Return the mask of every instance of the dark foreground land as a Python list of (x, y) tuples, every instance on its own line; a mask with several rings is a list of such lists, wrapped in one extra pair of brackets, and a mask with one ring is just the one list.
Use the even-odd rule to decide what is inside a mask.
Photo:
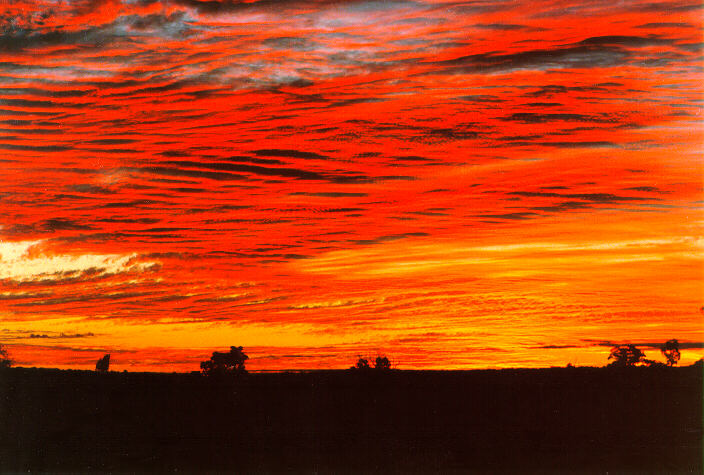
[(405, 472), (500, 471), (697, 473), (702, 473), (702, 368), (627, 368), (620, 370), (597, 368), (447, 372), (390, 371), (386, 373), (346, 371), (293, 374), (252, 374), (230, 379), (212, 379), (190, 374), (106, 373), (15, 368), (0, 373), (0, 471), (101, 472), (147, 471), (328, 472)]

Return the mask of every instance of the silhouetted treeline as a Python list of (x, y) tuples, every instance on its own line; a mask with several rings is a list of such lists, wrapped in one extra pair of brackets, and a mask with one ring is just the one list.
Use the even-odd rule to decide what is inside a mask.
[(0, 370), (2, 369), (11, 367), (13, 363), (7, 351), (3, 346), (4, 345), (0, 345)]
[(201, 363), (201, 370), (204, 375), (213, 376), (217, 375), (221, 376), (229, 374), (241, 374), (246, 373), (245, 362), (250, 358), (244, 352), (242, 346), (237, 347), (231, 346), (229, 352), (213, 352), (210, 359)]
[(107, 354), (102, 357), (96, 362), (96, 369), (95, 367), (96, 372), (105, 372), (109, 371), (110, 360), (111, 354)]
[(107, 373), (10, 368), (0, 373), (0, 471), (100, 472), (113, 471), (292, 471), (318, 472), (499, 471), (554, 471), (671, 473), (678, 470), (701, 474), (702, 414), (702, 371), (700, 367), (559, 368), (542, 370), (460, 371), (323, 371), (289, 374), (248, 374), (241, 377), (210, 378), (201, 374)]
[(660, 346), (660, 351), (666, 360), (665, 364), (653, 360), (647, 359), (644, 351), (639, 348), (634, 344), (626, 344), (613, 346), (607, 360), (611, 361), (608, 366), (623, 367), (628, 367), (638, 365), (643, 365), (652, 367), (667, 366), (671, 367), (677, 365), (681, 356), (679, 349), (679, 343), (677, 339), (670, 339)]

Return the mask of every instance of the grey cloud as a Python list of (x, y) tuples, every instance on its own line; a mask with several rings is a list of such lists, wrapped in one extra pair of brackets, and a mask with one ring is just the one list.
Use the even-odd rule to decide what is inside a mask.
[(505, 137), (498, 140), (508, 140), (506, 145), (511, 146), (528, 146), (551, 147), (567, 149), (590, 148), (617, 148), (621, 146), (615, 143), (606, 141), (578, 141), (570, 142), (566, 141), (546, 142), (520, 141), (514, 141), (513, 138)]
[(556, 212), (561, 212), (580, 209), (590, 208), (591, 206), (587, 203), (580, 201), (566, 201), (555, 205), (539, 207), (532, 207), (531, 209), (540, 211), (558, 213)]
[(653, 23), (648, 23), (636, 26), (636, 28), (642, 28), (646, 29), (653, 28), (690, 28), (695, 26), (689, 23), (665, 22), (651, 22)]
[(43, 230), (51, 232), (61, 230), (87, 230), (94, 229), (90, 226), (85, 224), (81, 224), (69, 219), (65, 218), (51, 218), (41, 222), (40, 226)]
[(516, 213), (492, 214), (487, 214), (477, 215), (477, 217), (486, 218), (505, 220), (525, 220), (533, 218), (540, 215), (532, 212), (514, 212)]
[(551, 95), (577, 91), (577, 92), (594, 91), (604, 91), (606, 86), (618, 86), (621, 84), (613, 83), (604, 83), (593, 86), (577, 86), (549, 85), (541, 86), (536, 90), (525, 94), (526, 96), (530, 97), (553, 96)]
[(138, 142), (138, 140), (132, 139), (98, 139), (94, 140), (90, 140), (83, 143), (89, 144), (102, 145), (115, 145), (128, 144)]
[(505, 31), (512, 31), (525, 29), (529, 27), (522, 25), (515, 24), (495, 23), (489, 24), (476, 24), (472, 27), (479, 28), (488, 30)]
[(596, 123), (611, 122), (615, 121), (609, 118), (593, 116), (583, 114), (569, 113), (546, 113), (548, 114), (520, 112), (512, 114), (501, 119), (505, 121), (512, 121), (535, 124), (536, 123), (543, 123), (559, 121), (582, 122), (594, 122)]
[[(20, 27), (15, 17), (5, 18), (5, 22), (0, 25), (0, 51), (20, 51), (28, 49), (64, 45), (100, 47), (119, 42), (134, 42), (130, 38), (136, 35), (145, 35), (149, 34), (162, 37), (180, 37), (188, 34), (190, 27), (184, 12), (175, 12), (168, 16), (157, 14), (150, 14), (145, 16), (133, 15), (123, 16), (110, 23), (97, 26), (92, 26), (76, 31), (67, 31), (59, 29), (44, 32), (40, 25), (26, 22)], [(132, 30), (130, 35), (126, 34), (128, 30)]]
[(396, 156), (398, 157), (393, 157), (394, 160), (402, 161), (419, 162), (434, 162), (434, 160), (428, 158), (417, 156)]
[(262, 149), (253, 151), (254, 154), (258, 156), (277, 157), (297, 158), (306, 159), (314, 159), (327, 160), (331, 158), (329, 157), (312, 152), (284, 149)]
[(78, 108), (85, 106), (82, 104), (67, 103), (44, 100), (37, 100), (4, 98), (0, 100), (0, 105), (25, 108)]
[(170, 165), (175, 165), (181, 167), (186, 167), (203, 168), (221, 171), (251, 173), (256, 175), (288, 177), (293, 178), (307, 180), (326, 180), (329, 178), (319, 173), (305, 170), (286, 168), (269, 168), (260, 166), (231, 163), (217, 163), (219, 162), (204, 163), (189, 161), (171, 161), (166, 163)]
[(263, 41), (263, 45), (276, 49), (286, 50), (307, 51), (311, 51), (317, 46), (316, 43), (302, 37), (276, 37), (274, 38), (268, 38)]
[(476, 94), (474, 95), (466, 95), (457, 97), (457, 99), (470, 102), (483, 103), (499, 103), (505, 101), (496, 96), (483, 94)]
[(36, 298), (42, 298), (51, 297), (53, 294), (49, 292), (38, 292), (34, 293), (0, 293), (0, 301), (19, 300), (31, 299)]
[(617, 46), (597, 43), (598, 44), (585, 44), (569, 47), (552, 49), (534, 50), (508, 54), (486, 53), (466, 56), (450, 60), (434, 63), (444, 68), (440, 73), (447, 74), (472, 74), (486, 72), (508, 72), (518, 70), (534, 70), (576, 68), (609, 67), (625, 63), (631, 56), (629, 52)]
[(210, 171), (163, 167), (151, 166), (153, 167), (128, 168), (124, 169), (130, 171), (154, 174), (158, 175), (197, 178), (205, 178), (220, 181), (243, 181), (249, 179), (245, 175), (221, 172), (214, 172)]
[(564, 104), (553, 102), (531, 102), (533, 103), (529, 103), (525, 104), (528, 106), (535, 107), (560, 107)]
[(64, 297), (33, 301), (14, 304), (13, 307), (23, 307), (46, 306), (58, 305), (68, 303), (84, 302), (100, 300), (113, 301), (128, 299), (132, 299), (138, 297), (153, 295), (155, 292), (116, 292), (114, 293), (104, 293), (68, 296)]
[(108, 218), (97, 218), (96, 221), (99, 222), (123, 223), (132, 224), (153, 224), (157, 223), (161, 221), (160, 219), (152, 218), (127, 218), (112, 217)]
[(26, 145), (14, 144), (0, 143), (0, 149), (9, 150), (21, 151), (40, 152), (58, 152), (65, 151), (73, 149), (73, 147), (65, 145)]
[(595, 45), (604, 46), (608, 45), (615, 46), (643, 47), (663, 45), (670, 45), (675, 44), (676, 40), (654, 36), (642, 37), (636, 36), (614, 35), (608, 35), (606, 36), (591, 37), (576, 43), (579, 45)]
[(669, 193), (668, 191), (664, 191), (658, 188), (659, 187), (649, 186), (635, 186), (637, 187), (633, 187), (625, 188), (625, 190), (629, 190), (645, 192), (658, 193), (662, 194), (665, 193)]
[(359, 245), (370, 245), (377, 244), (394, 241), (411, 237), (422, 237), (430, 235), (424, 232), (413, 232), (409, 233), (382, 236), (372, 239), (354, 240), (349, 242)]
[(108, 188), (96, 185), (88, 184), (75, 184), (71, 185), (67, 185), (67, 189), (77, 192), (81, 193), (94, 194), (98, 194), (102, 195), (107, 194), (113, 194), (116, 192)]
[(5, 95), (30, 95), (40, 97), (69, 98), (72, 97), (82, 97), (93, 94), (94, 90), (77, 90), (55, 89), (43, 89), (32, 87), (24, 87), (20, 88), (4, 88), (0, 89), (0, 94)]
[(368, 193), (358, 193), (350, 192), (352, 193), (344, 192), (293, 192), (288, 195), (295, 196), (304, 196), (327, 197), (337, 198), (348, 197), (364, 197), (368, 196)]
[(664, 1), (666, 2), (654, 2), (637, 5), (634, 9), (647, 12), (676, 12), (700, 10), (703, 7), (701, 2), (692, 3), (676, 1), (672, 2)]
[(579, 346), (575, 345), (541, 345), (537, 346), (534, 346), (530, 348), (541, 349), (562, 349), (579, 348)]
[[(638, 347), (650, 348), (659, 350), (665, 341), (659, 342), (616, 342), (608, 340), (581, 339), (590, 346), (595, 346), (612, 347), (624, 344), (632, 344)], [(699, 349), (704, 348), (704, 342), (693, 342), (679, 341), (679, 347), (681, 350), (688, 349)]]
[(31, 333), (28, 338), (33, 339), (67, 339), (86, 338), (95, 336), (93, 332), (83, 333), (79, 333), (69, 334), (62, 332), (58, 334), (52, 333)]
[(551, 197), (570, 198), (581, 199), (585, 201), (596, 203), (611, 203), (633, 201), (652, 201), (653, 198), (634, 197), (626, 196), (619, 196), (607, 193), (569, 193), (537, 192), (522, 192), (507, 192), (508, 195), (531, 197)]

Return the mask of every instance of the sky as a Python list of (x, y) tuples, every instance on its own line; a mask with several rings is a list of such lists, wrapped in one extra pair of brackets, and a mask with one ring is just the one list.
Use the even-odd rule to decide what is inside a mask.
[(399, 369), (444, 368), (453, 369), (604, 365), (613, 344), (635, 343), (652, 359), (663, 361), (658, 346), (673, 337), (680, 341), (683, 365), (704, 357), (703, 126), (702, 3), (697, 1), (295, 0), (9, 0), (0, 8), (0, 342), (19, 366), (92, 369), (100, 355), (111, 353), (111, 369), (134, 371), (194, 371), (213, 352), (243, 345), (252, 370), (347, 368), (361, 356), (387, 355)]

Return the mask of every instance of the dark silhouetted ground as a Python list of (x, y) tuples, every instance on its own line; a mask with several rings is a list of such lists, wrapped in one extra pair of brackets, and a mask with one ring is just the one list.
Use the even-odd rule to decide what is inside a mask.
[(231, 379), (209, 379), (196, 374), (104, 373), (17, 368), (0, 372), (0, 471), (209, 471), (216, 470), (329, 472), (487, 471), (678, 472), (702, 473), (702, 368), (683, 368), (628, 368), (621, 370), (597, 368), (447, 372), (394, 371), (384, 373), (352, 371), (275, 374), (251, 374)]

